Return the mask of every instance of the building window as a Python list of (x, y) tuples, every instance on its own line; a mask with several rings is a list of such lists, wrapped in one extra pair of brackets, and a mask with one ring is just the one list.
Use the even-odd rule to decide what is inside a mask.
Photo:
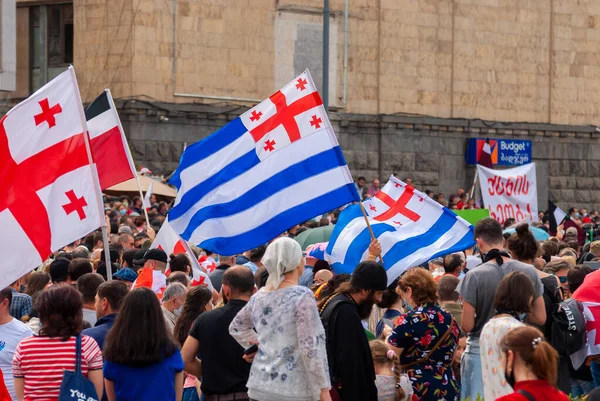
[(61, 73), (66, 70), (69, 65), (73, 63), (73, 41), (74, 37), (73, 24), (73, 4), (59, 4), (53, 5), (30, 6), (30, 22), (31, 92), (35, 91)]
[(48, 67), (54, 67), (67, 66), (73, 62), (73, 6), (69, 4), (65, 5), (56, 5), (48, 6), (47, 19), (48, 17)]

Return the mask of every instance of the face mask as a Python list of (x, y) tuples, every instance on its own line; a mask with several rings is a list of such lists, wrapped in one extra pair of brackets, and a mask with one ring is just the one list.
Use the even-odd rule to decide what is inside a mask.
[(128, 207), (128, 202), (126, 201), (124, 201), (123, 204), (125, 207)]
[(183, 305), (182, 307), (175, 309), (174, 312), (173, 312), (176, 317), (179, 317), (181, 314), (183, 309)]
[(508, 355), (507, 358), (507, 362), (505, 368), (504, 374), (506, 382), (513, 388), (514, 388), (516, 382), (514, 376), (514, 369), (509, 376), (508, 372), (507, 374), (508, 368)]
[(405, 309), (408, 313), (409, 312), (413, 311), (413, 307), (405, 301), (403, 299), (403, 305), (404, 311)]
[(524, 322), (527, 316), (527, 314), (523, 312), (522, 312), (518, 314), (518, 320), (522, 322)]
[(125, 215), (126, 213), (126, 209), (121, 209), (119, 212), (121, 216)]
[(580, 215), (579, 213), (575, 213), (574, 216), (575, 219), (579, 219)]

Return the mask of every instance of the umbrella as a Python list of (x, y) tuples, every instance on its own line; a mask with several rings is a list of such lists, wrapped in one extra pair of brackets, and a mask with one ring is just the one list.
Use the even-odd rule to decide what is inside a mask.
[[(151, 182), (153, 184), (152, 193), (158, 196), (169, 198), (175, 198), (177, 193), (176, 189), (146, 176), (138, 175), (141, 188), (145, 194)], [(130, 193), (140, 194), (136, 180), (132, 179), (128, 180), (102, 191), (106, 194), (111, 195), (118, 195)]]
[(328, 242), (334, 229), (334, 225), (325, 226), (306, 230), (294, 238), (300, 245), (304, 251), (309, 245), (311, 245), (324, 242)]
[[(550, 236), (549, 233), (544, 230), (540, 228), (529, 226), (530, 231), (532, 232), (534, 236), (537, 241), (543, 241), (547, 240)], [(503, 231), (503, 233), (507, 233), (511, 234), (515, 233), (515, 228), (511, 227)]]

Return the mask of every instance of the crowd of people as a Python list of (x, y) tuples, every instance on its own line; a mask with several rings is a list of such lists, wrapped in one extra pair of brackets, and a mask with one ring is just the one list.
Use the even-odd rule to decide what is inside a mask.
[[(168, 206), (153, 202), (147, 226), (139, 198), (107, 198), (106, 207), (113, 275), (108, 281), (101, 234), (95, 233), (63, 248), (37, 269), (0, 291), (0, 366), (5, 388), (0, 388), (0, 400), (60, 400), (68, 372), (80, 371), (95, 394), (85, 400), (196, 400), (321, 401), (558, 400), (586, 396), (591, 401), (600, 399), (600, 363), (591, 358), (583, 366), (575, 368), (564, 348), (556, 311), (595, 269), (594, 262), (600, 258), (600, 243), (583, 230), (598, 217), (573, 208), (555, 235), (542, 243), (536, 240), (527, 224), (518, 225), (511, 235), (494, 219), (482, 219), (473, 230), (477, 247), (438, 258), (410, 269), (393, 281), (379, 262), (381, 247), (374, 239), (365, 260), (350, 274), (334, 274), (327, 262), (309, 257), (293, 238), (308, 227), (336, 223), (337, 211), (293, 228), (275, 241), (239, 255), (219, 255), (192, 246), (196, 258), (215, 261), (215, 267), (208, 275), (215, 290), (203, 285), (191, 286), (192, 264), (187, 255), (167, 255), (162, 249), (148, 249), (166, 216)], [(164, 280), (164, 291), (133, 284), (144, 269), (153, 270), (155, 282)]]

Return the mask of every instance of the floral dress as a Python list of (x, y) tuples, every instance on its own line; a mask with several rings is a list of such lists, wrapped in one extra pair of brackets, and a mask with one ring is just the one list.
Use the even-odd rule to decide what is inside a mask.
[(438, 341), (448, 330), (452, 321), (452, 316), (437, 305), (424, 304), (414, 310), (398, 317), (392, 334), (388, 340), (392, 346), (403, 349), (400, 359), (401, 365), (408, 365), (426, 357), (428, 358), (425, 363), (408, 366), (402, 373), (407, 373), (411, 381), (416, 399), (420, 401), (459, 401), (459, 388), (452, 369), (453, 355), (457, 346), (459, 331), (457, 324), (453, 322), (450, 334), (442, 344), (430, 355), (430, 351)]

